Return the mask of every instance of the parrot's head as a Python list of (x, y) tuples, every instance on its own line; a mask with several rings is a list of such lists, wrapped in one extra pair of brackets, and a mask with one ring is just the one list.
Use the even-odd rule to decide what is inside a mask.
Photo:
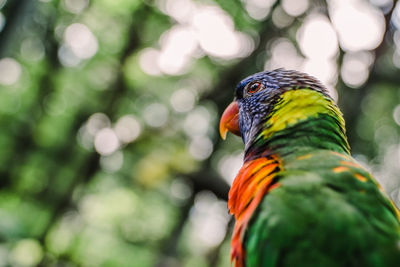
[(242, 80), (236, 87), (234, 101), (227, 107), (222, 116), (220, 122), (220, 134), (224, 140), (228, 131), (236, 135), (241, 136), (245, 144), (251, 143), (265, 125), (266, 121), (277, 111), (276, 107), (285, 92), (292, 90), (310, 89), (318, 92), (326, 97), (330, 98), (324, 86), (316, 79), (306, 74), (295, 71), (280, 69), (275, 70), (260, 72), (252, 75)]

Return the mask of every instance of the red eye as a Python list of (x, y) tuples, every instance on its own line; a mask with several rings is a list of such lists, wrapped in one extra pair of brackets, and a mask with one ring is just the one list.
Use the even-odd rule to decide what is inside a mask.
[(263, 88), (263, 84), (260, 82), (254, 82), (248, 85), (248, 90), (247, 88), (248, 93), (253, 94), (257, 92), (261, 89)]

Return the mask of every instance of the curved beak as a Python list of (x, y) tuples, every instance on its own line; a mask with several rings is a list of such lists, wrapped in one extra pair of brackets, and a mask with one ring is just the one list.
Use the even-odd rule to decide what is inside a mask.
[(225, 140), (226, 139), (226, 135), (228, 131), (236, 135), (241, 136), (240, 130), (239, 127), (239, 107), (237, 101), (233, 101), (224, 111), (220, 121), (220, 134), (221, 138)]

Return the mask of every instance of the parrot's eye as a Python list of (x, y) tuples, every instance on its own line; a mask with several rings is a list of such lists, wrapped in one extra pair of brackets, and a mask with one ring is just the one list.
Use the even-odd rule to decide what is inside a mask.
[(253, 94), (264, 88), (264, 86), (261, 82), (255, 81), (257, 82), (253, 82), (247, 85), (246, 88), (248, 94)]

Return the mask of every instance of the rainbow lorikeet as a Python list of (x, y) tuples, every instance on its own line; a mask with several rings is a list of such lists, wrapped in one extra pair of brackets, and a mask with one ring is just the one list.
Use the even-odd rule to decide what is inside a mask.
[(245, 145), (244, 163), (233, 183), (229, 193), (228, 208), (236, 219), (231, 244), (231, 257), (236, 267), (273, 266), (400, 266), (400, 227), (398, 211), (371, 175), (350, 156), (343, 117), (339, 109), (329, 95), (327, 89), (316, 79), (301, 72), (280, 69), (257, 73), (241, 81), (235, 89), (235, 99), (227, 108), (221, 118), (220, 127), (221, 136), (225, 139), (227, 131), (241, 136)]

